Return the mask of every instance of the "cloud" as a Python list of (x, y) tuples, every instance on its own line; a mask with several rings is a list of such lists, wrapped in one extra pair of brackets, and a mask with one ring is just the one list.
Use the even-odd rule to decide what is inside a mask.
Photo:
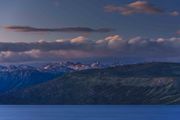
[(130, 38), (132, 39), (128, 40), (128, 44), (130, 45), (137, 44), (142, 45), (147, 43), (148, 41), (144, 39), (142, 39), (139, 35), (138, 37)]
[(13, 42), (15, 43), (10, 42), (6, 42), (0, 43), (0, 62), (13, 62), (36, 61), (50, 61), (72, 59), (81, 59), (79, 60), (86, 58), (100, 58), (107, 57), (111, 58), (116, 57), (131, 57), (151, 59), (152, 58), (163, 58), (180, 57), (180, 38), (176, 37), (168, 38), (143, 38), (139, 36), (128, 39), (124, 39), (122, 36), (118, 35), (111, 35), (103, 38), (99, 40), (95, 40), (91, 41), (87, 38), (83, 36), (79, 36), (71, 39), (60, 39), (53, 41), (49, 42), (41, 40), (36, 42)]
[[(112, 42), (114, 43), (109, 45), (109, 38), (116, 38), (111, 36), (110, 36), (96, 42), (96, 44), (100, 46), (101, 44), (104, 48), (106, 45), (106, 50), (110, 50), (112, 55), (113, 54), (119, 56), (123, 56), (123, 57), (127, 56), (132, 57), (132, 56), (137, 57), (150, 57), (148, 58), (155, 57), (165, 57), (180, 56), (180, 53), (178, 52), (180, 49), (179, 44), (180, 46), (180, 38), (173, 37), (171, 38), (155, 38), (157, 39), (151, 38), (143, 38), (139, 36), (140, 37), (136, 37), (126, 40), (128, 39), (124, 39), (121, 37), (118, 39)], [(107, 39), (108, 37), (108, 41), (107, 43)], [(114, 46), (112, 47), (111, 45), (112, 45)], [(115, 36), (117, 36), (116, 34)], [(167, 54), (164, 54), (165, 53)]]
[(104, 48), (111, 49), (115, 49), (121, 46), (122, 46), (125, 41), (123, 39), (120, 35), (112, 35), (108, 36), (103, 39), (98, 40), (97, 39), (96, 44), (102, 47), (103, 45)]
[(163, 43), (167, 41), (163, 38), (159, 38), (155, 41), (158, 43)]
[(109, 5), (105, 6), (105, 10), (108, 12), (117, 12), (123, 15), (139, 14), (154, 14), (161, 13), (164, 11), (159, 8), (154, 6), (146, 1), (141, 1), (139, 0), (134, 2), (128, 4), (124, 6)]
[(151, 4), (147, 1), (141, 0), (137, 0), (137, 1), (124, 5), (125, 6), (109, 5), (105, 6), (104, 8), (106, 12), (114, 12), (122, 14), (120, 15), (125, 15), (140, 14), (161, 14), (159, 13), (172, 16), (178, 16), (180, 15), (179, 11), (173, 10), (175, 11), (169, 12), (165, 12), (167, 11), (163, 10), (160, 8)]
[(107, 43), (111, 42), (120, 41), (123, 39), (121, 36), (117, 35), (112, 35), (108, 36), (102, 40), (97, 40), (96, 43), (99, 44), (105, 42), (109, 42)]
[(119, 47), (121, 43), (122, 45), (123, 41), (123, 38), (121, 36), (117, 35), (112, 35), (110, 36), (106, 36), (108, 37), (104, 38), (104, 40), (107, 44), (109, 48), (115, 49)]
[(79, 36), (79, 37), (74, 38), (69, 41), (72, 43), (84, 43), (87, 38), (83, 36)]
[(17, 32), (58, 32), (73, 33), (79, 32), (88, 33), (93, 33), (91, 32), (102, 33), (110, 32), (113, 30), (109, 28), (104, 28), (96, 29), (85, 27), (72, 27), (56, 28), (39, 28), (27, 26), (17, 26), (11, 25), (9, 26), (4, 26), (3, 28), (6, 30)]
[(175, 11), (168, 13), (172, 16), (179, 16), (180, 14), (178, 11)]
[[(0, 43), (0, 51), (11, 51), (18, 52), (29, 51), (33, 49), (44, 51), (61, 50), (68, 50), (73, 49), (80, 50), (84, 49), (82, 50), (88, 50), (90, 49), (86, 46), (89, 46), (89, 44), (85, 42), (86, 38), (82, 36), (80, 36), (75, 38), (69, 39), (64, 39), (66, 40), (60, 39), (62, 40), (57, 40), (50, 42), (49, 42), (42, 40), (35, 42), (14, 42), (16, 43), (8, 42), (4, 42)], [(83, 45), (81, 44), (76, 44), (79, 43), (83, 43)]]
[(122, 37), (118, 35), (111, 35), (113, 36), (109, 36), (105, 38), (105, 40), (110, 42), (117, 41), (121, 41), (122, 39)]

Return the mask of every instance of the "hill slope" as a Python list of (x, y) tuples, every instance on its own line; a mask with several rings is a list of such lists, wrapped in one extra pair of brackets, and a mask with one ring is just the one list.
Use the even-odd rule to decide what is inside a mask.
[(180, 64), (172, 63), (148, 63), (144, 64), (138, 64), (132, 65), (118, 66), (110, 68), (89, 70), (81, 71), (67, 74), (55, 80), (50, 81), (45, 83), (34, 86), (30, 88), (19, 91), (2, 96), (0, 102), (3, 104), (180, 104)]

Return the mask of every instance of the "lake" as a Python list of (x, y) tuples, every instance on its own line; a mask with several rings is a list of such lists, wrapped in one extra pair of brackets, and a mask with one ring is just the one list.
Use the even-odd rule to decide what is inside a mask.
[(36, 105), (28, 106), (21, 105), (23, 106), (2, 106), (4, 105), (0, 106), (0, 120), (180, 120), (180, 106), (129, 106), (123, 105), (125, 106), (118, 105), (110, 106), (104, 105), (100, 106), (88, 105), (90, 106), (70, 105), (64, 105), (40, 106)]

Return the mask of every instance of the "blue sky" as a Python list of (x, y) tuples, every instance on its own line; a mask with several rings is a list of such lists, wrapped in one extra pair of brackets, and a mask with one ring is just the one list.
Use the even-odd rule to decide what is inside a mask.
[[(134, 38), (141, 37), (141, 39), (148, 39), (148, 42), (152, 40), (152, 39), (157, 40), (161, 38), (165, 39), (169, 39), (174, 38), (179, 39), (180, 22), (180, 6), (179, 8), (180, 2), (179, 0), (139, 0), (12, 0), (1, 0), (0, 9), (0, 42), (5, 43), (33, 42), (44, 41), (49, 42), (53, 42), (57, 40), (66, 41), (70, 41), (75, 38), (80, 38), (81, 42), (86, 40), (89, 42), (94, 42), (108, 38), (113, 36), (120, 41), (120, 39), (127, 41)], [(63, 28), (72, 28), (77, 30), (70, 32), (66, 32), (59, 30), (52, 32), (52, 30), (57, 29), (61, 29)], [(79, 32), (79, 27), (84, 29), (85, 28), (91, 29), (92, 32), (80, 30)], [(110, 31), (103, 32), (99, 32), (99, 29), (107, 29)], [(6, 50), (2, 49), (0, 52), (12, 51), (10, 48)], [(29, 31), (30, 30), (26, 27), (34, 28)], [(25, 28), (29, 32), (24, 32)], [(44, 31), (45, 28), (48, 31)], [(153, 57), (157, 57), (154, 54)], [(127, 14), (126, 12), (131, 12)], [(114, 53), (112, 51), (111, 55)], [(141, 57), (144, 55), (140, 55)]]
[[(175, 17), (166, 15), (145, 15), (139, 14), (127, 16), (124, 16), (117, 13), (110, 13), (104, 12), (104, 6), (111, 4), (122, 6), (131, 2), (134, 2), (134, 0), (100, 0), (102, 1), (96, 0), (89, 0), (91, 1), (83, 0), (37, 0), (12, 0), (14, 1), (6, 0), (1, 0), (0, 8), (0, 12), (1, 16), (0, 23), (1, 26), (8, 25), (30, 26), (39, 27), (49, 27), (47, 28), (61, 27), (82, 26), (99, 28), (106, 27), (116, 29), (112, 34), (119, 34), (125, 37), (143, 36), (146, 37), (169, 37), (173, 36), (180, 27), (179, 20), (180, 22), (180, 16)], [(1, 29), (0, 35), (1, 35), (0, 41), (35, 41), (41, 39), (52, 40), (61, 38), (68, 37), (76, 36), (78, 34), (70, 34), (54, 33), (49, 35), (29, 34), (9, 32), (5, 31)], [(179, 5), (180, 1), (178, 0), (169, 1), (157, 0), (149, 0), (151, 4), (155, 5), (164, 10), (169, 12), (174, 11), (180, 11)], [(102, 36), (105, 36), (106, 34), (101, 35), (97, 34), (93, 34), (91, 39), (95, 39)]]

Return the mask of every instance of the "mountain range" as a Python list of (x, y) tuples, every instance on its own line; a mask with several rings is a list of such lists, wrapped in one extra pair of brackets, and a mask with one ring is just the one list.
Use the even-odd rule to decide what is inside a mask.
[(126, 65), (121, 65), (106, 67), (98, 67), (89, 69), (84, 69), (67, 72), (54, 79), (34, 85), (13, 91), (7, 92), (0, 97), (0, 103), (3, 104), (180, 104), (180, 63), (173, 63), (153, 62), (149, 63)]
[(24, 88), (30, 86), (45, 82), (46, 81), (53, 80), (53, 79), (62, 75), (66, 73), (83, 70), (87, 69), (102, 68), (103, 66), (104, 65), (100, 65), (98, 62), (90, 63), (92, 64), (87, 64), (68, 62), (56, 62), (54, 63), (49, 63), (38, 66), (24, 65), (16, 65), (0, 66), (0, 94), (1, 94), (8, 91), (12, 91)]

